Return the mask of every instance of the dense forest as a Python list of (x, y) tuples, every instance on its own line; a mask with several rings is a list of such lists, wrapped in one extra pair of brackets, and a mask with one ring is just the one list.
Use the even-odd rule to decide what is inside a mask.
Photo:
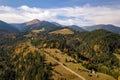
[[(17, 37), (13, 39), (13, 34), (11, 37), (5, 37), (1, 39), (0, 46), (1, 44), (0, 49), (0, 80), (47, 80), (51, 79), (51, 67), (47, 64), (46, 64), (44, 55), (41, 54), (44, 52), (36, 51), (32, 52), (28, 52), (26, 56), (25, 53), (25, 51), (21, 52), (18, 54), (16, 54), (15, 49), (16, 51), (16, 46), (22, 43), (24, 43), (28, 40), (24, 38), (26, 37), (23, 37), (23, 34), (18, 34), (20, 35), (14, 35), (15, 36)], [(25, 45), (24, 50), (25, 50), (30, 47), (26, 46)]]
[[(0, 80), (49, 80), (53, 79), (50, 77), (52, 76), (51, 69), (52, 69), (50, 65), (46, 63), (45, 58), (41, 49), (48, 48), (55, 48), (59, 49), (63, 52), (69, 56), (70, 56), (76, 60), (77, 62), (75, 63), (82, 63), (82, 65), (88, 69), (92, 70), (93, 69), (98, 72), (101, 72), (112, 76), (117, 79), (120, 74), (120, 60), (113, 54), (120, 54), (120, 35), (101, 29), (93, 31), (90, 32), (86, 31), (83, 32), (75, 31), (73, 32), (75, 33), (70, 35), (54, 34), (49, 34), (49, 32), (42, 32), (38, 33), (28, 32), (17, 34), (10, 35), (6, 37), (5, 36), (1, 38), (0, 45)], [(38, 49), (40, 50), (31, 50), (30, 45), (27, 43), (31, 43), (31, 45)], [(21, 45), (18, 47), (16, 46)]]

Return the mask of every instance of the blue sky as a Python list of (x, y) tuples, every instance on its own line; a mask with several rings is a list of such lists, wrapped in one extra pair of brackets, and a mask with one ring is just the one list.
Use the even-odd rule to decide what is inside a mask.
[(92, 6), (108, 6), (119, 5), (120, 4), (120, 0), (0, 0), (0, 5), (9, 6), (14, 7), (18, 7), (22, 5), (26, 5), (30, 7), (36, 7), (47, 8), (51, 8), (66, 7), (81, 6), (83, 6), (87, 4), (90, 4)]
[(34, 19), (44, 20), (53, 22), (57, 22), (64, 25), (74, 25), (83, 26), (99, 24), (111, 24), (115, 25), (120, 26), (120, 0), (0, 0), (0, 20), (7, 21), (5, 22), (12, 23), (21, 23)]

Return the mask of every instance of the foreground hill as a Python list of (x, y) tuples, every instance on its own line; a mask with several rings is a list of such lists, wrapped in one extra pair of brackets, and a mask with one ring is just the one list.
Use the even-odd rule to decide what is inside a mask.
[(110, 31), (116, 33), (120, 34), (120, 27), (119, 27), (112, 25), (108, 24), (110, 25), (104, 25), (100, 24), (102, 25), (96, 25), (90, 26), (86, 26), (85, 29), (91, 31), (98, 29), (102, 29)]
[[(47, 59), (47, 61), (49, 64), (50, 62), (52, 66), (53, 64), (52, 68), (53, 66), (53, 71), (52, 69), (54, 76), (53, 74), (54, 80), (57, 80), (61, 78), (68, 80), (108, 80), (106, 79), (110, 80), (114, 80), (114, 78), (105, 74), (101, 73), (98, 72), (94, 74), (90, 73), (90, 70), (85, 68), (86, 67), (83, 67), (81, 63), (77, 63), (77, 61), (73, 58), (67, 55), (63, 52), (62, 52), (58, 49), (51, 49), (47, 48), (46, 50), (45, 48), (45, 52), (48, 54), (45, 54)], [(54, 64), (58, 63), (57, 64), (57, 65)], [(59, 59), (58, 61), (56, 60)], [(97, 77), (98, 76), (100, 77)]]
[(0, 32), (11, 33), (15, 33), (20, 31), (16, 28), (15, 28), (11, 25), (5, 22), (0, 20)]
[[(120, 35), (118, 34), (112, 33), (112, 32), (101, 29), (97, 30), (95, 30), (91, 32), (78, 32), (73, 35), (50, 35), (44, 38), (44, 44), (43, 44), (45, 48), (55, 48), (59, 49), (64, 52), (68, 55), (72, 57), (77, 60), (77, 61), (82, 63), (82, 65), (91, 70), (93, 69), (99, 72), (100, 72), (114, 76), (116, 79), (120, 74), (119, 59), (113, 54), (115, 53), (119, 53), (120, 49)], [(57, 30), (56, 32), (58, 32)]]

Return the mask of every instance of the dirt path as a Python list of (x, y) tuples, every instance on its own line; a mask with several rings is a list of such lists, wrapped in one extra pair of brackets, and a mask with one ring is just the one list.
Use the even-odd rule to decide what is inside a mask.
[[(63, 64), (52, 57), (45, 51), (45, 53), (48, 57), (49, 56), (56, 62), (64, 68), (72, 73), (78, 77), (82, 80), (87, 80), (85, 78), (75, 72), (64, 65)], [(38, 48), (34, 47), (29, 43), (28, 44), (29, 46), (35, 48), (36, 50), (40, 50)]]
[(78, 77), (82, 80), (87, 80), (85, 78), (73, 71), (64, 65), (63, 64), (52, 57), (47, 53), (45, 52), (47, 56), (49, 56), (56, 62), (64, 68), (72, 73)]

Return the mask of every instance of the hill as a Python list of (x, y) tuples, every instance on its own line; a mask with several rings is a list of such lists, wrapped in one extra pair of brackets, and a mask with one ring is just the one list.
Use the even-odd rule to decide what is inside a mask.
[[(50, 35), (44, 38), (47, 38), (45, 39), (44, 40), (44, 44), (43, 44), (45, 48), (55, 48), (59, 49), (75, 59), (79, 62), (83, 64), (82, 65), (91, 70), (93, 69), (99, 72), (100, 72), (114, 76), (116, 78), (120, 75), (119, 70), (119, 59), (113, 54), (115, 53), (119, 53), (120, 45), (120, 35), (118, 34), (112, 33), (112, 32), (101, 29), (97, 30), (96, 30), (89, 32), (78, 32), (73, 35)], [(53, 32), (55, 33), (59, 32), (57, 31)], [(116, 67), (113, 67), (114, 66)]]
[(98, 29), (102, 29), (110, 31), (116, 33), (120, 34), (120, 27), (119, 27), (109, 24), (107, 25), (102, 24), (98, 25), (88, 26), (85, 26), (85, 29), (91, 31)]
[(20, 31), (16, 28), (15, 28), (11, 25), (5, 22), (0, 20), (0, 32), (11, 33), (15, 33)]

